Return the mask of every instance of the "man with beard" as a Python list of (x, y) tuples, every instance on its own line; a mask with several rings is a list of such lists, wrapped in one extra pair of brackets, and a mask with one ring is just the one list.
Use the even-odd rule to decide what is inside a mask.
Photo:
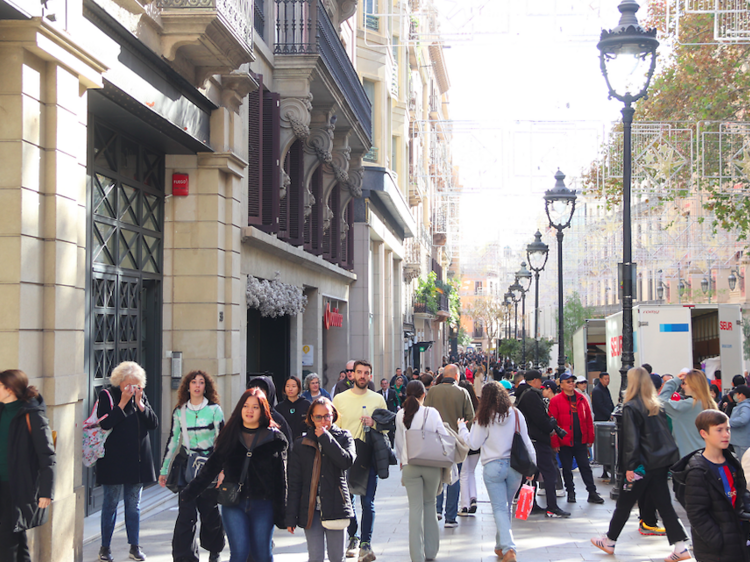
[[(355, 371), (354, 369), (355, 361), (351, 360), (346, 363), (345, 372), (346, 370), (346, 378), (337, 382), (331, 394), (335, 397), (338, 394), (350, 389), (355, 386)], [(375, 391), (374, 383), (371, 380), (368, 385), (369, 390)]]
[[(371, 416), (374, 410), (388, 408), (382, 395), (369, 389), (372, 377), (372, 365), (363, 359), (353, 363), (354, 375), (354, 386), (335, 395), (333, 403), (338, 413), (337, 427), (348, 430), (355, 440), (366, 441), (366, 431), (379, 431)], [(346, 557), (354, 557), (359, 546), (358, 562), (373, 562), (376, 558), (370, 543), (373, 530), (375, 513), (374, 498), (377, 486), (377, 473), (371, 465), (365, 495), (360, 497), (362, 510), (361, 525), (361, 537), (357, 537), (358, 524), (356, 514), (352, 518), (348, 530), (349, 539), (346, 553)]]

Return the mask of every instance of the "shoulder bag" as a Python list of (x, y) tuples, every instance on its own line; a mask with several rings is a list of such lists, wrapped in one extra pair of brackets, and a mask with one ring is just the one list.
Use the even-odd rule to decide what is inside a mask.
[[(100, 428), (100, 422), (110, 415), (106, 414), (100, 418), (97, 417), (97, 413), (99, 400), (97, 399), (89, 417), (83, 422), (82, 451), (82, 456), (83, 464), (88, 467), (92, 467), (101, 458), (105, 456), (105, 444), (106, 440), (113, 430)], [(114, 410), (114, 405), (112, 397), (108, 390), (104, 390), (110, 402), (110, 410)]]
[(512, 443), (510, 461), (511, 468), (525, 477), (532, 476), (537, 472), (537, 468), (532, 460), (525, 443), (520, 433), (520, 421), (518, 413), (514, 407), (513, 411), (515, 418), (515, 430)]
[(256, 442), (260, 433), (256, 432), (250, 447), (246, 452), (246, 456), (244, 460), (238, 483), (224, 481), (218, 486), (217, 503), (229, 507), (233, 507), (239, 505), (242, 489), (246, 480), (249, 467), (250, 459), (252, 457)]
[(185, 468), (185, 480), (186, 484), (191, 482), (200, 471), (208, 459), (208, 457), (200, 453), (191, 451), (186, 417), (187, 403), (181, 408), (182, 432), (183, 440), (187, 455), (187, 462)]
[(449, 468), (454, 462), (456, 439), (451, 435), (444, 435), (435, 431), (429, 431), (425, 429), (428, 413), (428, 408), (424, 407), (425, 413), (421, 429), (406, 429), (406, 447), (408, 463), (418, 466), (429, 466), (443, 468)]

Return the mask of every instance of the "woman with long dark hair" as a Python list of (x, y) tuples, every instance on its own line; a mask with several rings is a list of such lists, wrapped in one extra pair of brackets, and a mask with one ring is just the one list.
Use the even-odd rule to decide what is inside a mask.
[[(240, 501), (237, 506), (222, 506), (222, 517), (230, 548), (230, 562), (246, 562), (251, 551), (255, 562), (273, 562), (272, 545), (273, 525), (285, 529), (286, 471), (286, 453), (288, 445), (286, 438), (272, 418), (269, 404), (264, 392), (258, 388), (250, 388), (244, 392), (218, 437), (213, 452), (201, 471), (180, 494), (180, 501), (193, 501), (223, 470), (224, 481), (241, 485)], [(243, 481), (241, 477), (246, 459), (248, 467)]]
[(345, 562), (345, 531), (354, 515), (347, 480), (347, 470), (353, 465), (356, 453), (353, 439), (349, 431), (337, 427), (338, 412), (330, 400), (324, 397), (317, 397), (313, 402), (306, 415), (307, 434), (297, 439), (290, 455), (289, 464), (289, 480), (287, 506), (287, 530), (292, 534), (297, 526), (304, 528), (310, 562), (324, 562), (326, 546), (329, 562)]
[(285, 399), (276, 406), (276, 411), (284, 417), (290, 428), (293, 441), (302, 436), (307, 428), (306, 420), (311, 401), (302, 397), (302, 384), (299, 378), (295, 376), (290, 376), (285, 383), (283, 391)]
[(522, 438), (532, 461), (536, 462), (535, 450), (529, 438), (525, 420), (520, 411), (513, 407), (507, 391), (497, 381), (491, 381), (483, 386), (482, 394), (470, 433), (464, 419), (458, 420), (459, 434), (469, 445), (470, 449), (481, 449), (481, 459), (485, 484), (492, 506), (496, 527), (495, 553), (502, 558), (502, 562), (515, 562), (517, 549), (511, 529), (512, 515), (512, 501), (523, 477), (510, 466), (510, 456), (514, 433), (518, 431)]
[[(480, 450), (474, 449), (469, 451), (467, 456), (461, 467), (460, 480), (460, 499), (458, 515), (462, 517), (466, 517), (477, 512), (477, 492), (475, 472), (480, 456)], [(479, 402), (475, 393), (475, 386), (463, 379), (459, 384), (460, 387), (465, 389), (469, 394), (474, 410), (477, 411)]]
[(439, 551), (439, 530), (437, 516), (436, 498), (441, 486), (441, 469), (436, 467), (420, 466), (409, 463), (409, 456), (406, 444), (406, 430), (424, 430), (449, 435), (437, 410), (423, 405), (426, 392), (423, 383), (417, 380), (408, 382), (406, 389), (406, 399), (402, 408), (396, 416), (395, 452), (402, 468), (402, 485), (406, 488), (409, 505), (409, 549), (412, 562), (421, 562), (434, 559)]
[(56, 458), (44, 401), (34, 386), (29, 386), (28, 376), (22, 370), (13, 369), (0, 372), (0, 560), (11, 562), (30, 562), (31, 558), (25, 531), (41, 525), (47, 521), (49, 508), (53, 495)]
[(665, 412), (657, 397), (655, 388), (648, 372), (642, 367), (629, 369), (627, 376), (628, 388), (623, 402), (622, 463), (627, 482), (621, 491), (606, 535), (590, 539), (593, 545), (609, 554), (613, 554), (616, 542), (636, 502), (647, 496), (652, 500), (664, 523), (670, 544), (674, 544), (674, 552), (665, 558), (665, 562), (675, 562), (692, 558), (686, 546), (687, 534), (672, 506), (667, 479), (669, 468), (680, 459), (680, 453), (668, 426)]
[[(193, 370), (183, 377), (177, 393), (177, 404), (173, 412), (170, 436), (167, 441), (158, 484), (165, 486), (171, 464), (180, 449), (180, 445), (184, 445), (188, 456), (194, 454), (206, 457), (213, 451), (215, 441), (224, 424), (224, 418), (213, 378), (207, 372), (200, 370)], [(179, 503), (172, 542), (172, 554), (174, 562), (199, 562), (198, 544), (195, 539), (197, 520), (200, 512), (200, 546), (210, 552), (209, 562), (218, 562), (225, 543), (223, 526), (215, 496), (200, 495), (192, 502), (183, 501)]]

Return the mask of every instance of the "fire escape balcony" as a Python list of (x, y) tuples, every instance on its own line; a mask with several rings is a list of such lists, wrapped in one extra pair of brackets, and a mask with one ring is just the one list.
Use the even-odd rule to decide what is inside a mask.
[(165, 58), (173, 62), (179, 53), (195, 68), (196, 74), (194, 84), (200, 84), (212, 74), (228, 73), (239, 68), (243, 64), (253, 61), (253, 0), (157, 0), (155, 4), (158, 11), (158, 18), (162, 25), (161, 38)]
[(342, 111), (336, 115), (347, 123), (338, 122), (337, 127), (352, 128), (356, 133), (365, 151), (370, 149), (372, 142), (371, 104), (341, 41), (329, 14), (321, 0), (276, 0), (276, 38), (274, 50), (277, 70), (281, 69), (293, 73), (301, 71), (312, 71), (310, 86), (314, 104), (322, 107), (336, 105)]

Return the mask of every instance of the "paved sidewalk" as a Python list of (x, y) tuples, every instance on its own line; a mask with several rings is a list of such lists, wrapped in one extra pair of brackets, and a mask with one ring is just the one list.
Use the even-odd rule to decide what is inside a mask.
[[(576, 485), (579, 496), (578, 504), (567, 504), (564, 498), (559, 498), (561, 507), (573, 513), (570, 519), (549, 519), (535, 514), (526, 521), (514, 520), (513, 527), (520, 562), (574, 562), (583, 561), (624, 562), (661, 561), (672, 551), (665, 537), (644, 537), (638, 534), (636, 507), (618, 542), (615, 556), (608, 556), (591, 545), (589, 539), (606, 531), (615, 503), (607, 497), (611, 487), (605, 483), (597, 484), (606, 501), (603, 505), (587, 504), (585, 489), (576, 470)], [(475, 517), (459, 518), (459, 528), (444, 529), (441, 522), (441, 542), (437, 562), (498, 562), (494, 550), (495, 525), (479, 467), (477, 471), (479, 506)], [(400, 484), (400, 472), (396, 466), (390, 479), (379, 481), (376, 497), (376, 513), (373, 548), (379, 562), (409, 562), (408, 543), (408, 512), (404, 488)], [(171, 539), (177, 508), (174, 498), (148, 513), (141, 521), (141, 542), (150, 562), (171, 562)], [(298, 528), (294, 535), (277, 529), (274, 536), (276, 562), (307, 562), (304, 531)], [(124, 527), (115, 532), (112, 549), (116, 562), (127, 562), (128, 547)], [(99, 540), (94, 540), (84, 546), (84, 562), (92, 562), (97, 559)], [(675, 507), (689, 533), (686, 515), (675, 501)], [(223, 551), (222, 560), (229, 560), (229, 547)], [(208, 552), (201, 551), (202, 560), (207, 562)], [(545, 499), (541, 496), (540, 503), (545, 506)]]

